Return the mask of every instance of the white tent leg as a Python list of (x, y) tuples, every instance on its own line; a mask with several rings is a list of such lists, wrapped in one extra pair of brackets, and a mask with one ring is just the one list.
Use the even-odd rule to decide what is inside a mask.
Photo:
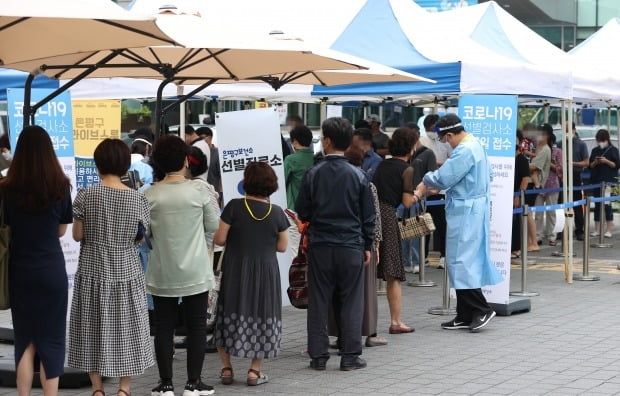
[[(568, 222), (569, 226), (568, 231), (568, 264), (567, 283), (573, 283), (573, 235), (574, 221)], [(568, 160), (568, 168), (571, 170), (568, 174), (568, 180), (569, 202), (573, 202), (573, 189), (574, 185), (573, 174), (573, 139), (569, 138), (567, 143), (568, 153), (567, 152)], [(567, 122), (568, 126), (572, 131), (573, 115), (573, 111), (572, 100), (568, 100), (568, 118)], [(570, 209), (573, 213), (573, 221), (574, 219), (574, 209)]]
[[(568, 163), (567, 152), (568, 130), (566, 121), (565, 102), (563, 99), (561, 102), (561, 125), (562, 131), (561, 135), (562, 153), (562, 161), (563, 165), (562, 170), (563, 190), (562, 191), (563, 202), (568, 202), (568, 166), (565, 165)], [(562, 251), (564, 259), (565, 271), (565, 279), (568, 280), (568, 268), (569, 264), (568, 259), (569, 254), (568, 251), (568, 244), (569, 224), (573, 219), (567, 215), (569, 215), (569, 209), (564, 209), (565, 222), (562, 241)]]

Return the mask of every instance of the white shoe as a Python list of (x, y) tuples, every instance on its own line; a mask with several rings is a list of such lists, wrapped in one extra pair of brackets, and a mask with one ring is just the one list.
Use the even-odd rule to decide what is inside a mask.
[(595, 231), (591, 233), (590, 236), (593, 237), (597, 237), (601, 234), (599, 232)]
[(415, 267), (414, 265), (413, 272), (415, 274), (419, 274), (420, 268), (417, 264)]
[(440, 269), (444, 269), (445, 267), (445, 257), (441, 257), (439, 260), (439, 262), (437, 268)]
[(414, 268), (412, 267), (405, 267), (405, 272), (408, 273), (414, 273)]
[(612, 233), (611, 232), (607, 232), (603, 235), (605, 236), (603, 237), (610, 238), (612, 237)]

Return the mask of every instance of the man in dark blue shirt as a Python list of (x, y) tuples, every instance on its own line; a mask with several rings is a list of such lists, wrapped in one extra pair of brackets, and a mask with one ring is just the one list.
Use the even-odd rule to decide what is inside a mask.
[(364, 173), (349, 163), (343, 154), (351, 142), (353, 130), (349, 122), (342, 118), (329, 118), (322, 124), (324, 160), (307, 171), (301, 184), (295, 207), (300, 219), (309, 222), (308, 310), (307, 319), (309, 355), (312, 359), (310, 367), (316, 370), (325, 370), (330, 355), (328, 349), (329, 343), (327, 325), (329, 308), (334, 292), (338, 293), (340, 304), (340, 331), (339, 338), (341, 359), (340, 368), (343, 372), (366, 367), (366, 362), (359, 357), (362, 352), (361, 337), (364, 298), (363, 267), (369, 263), (374, 235), (375, 213), (369, 183)]
[(372, 180), (375, 172), (380, 163), (384, 160), (374, 150), (372, 144), (372, 134), (370, 130), (362, 128), (355, 130), (352, 143), (363, 151), (365, 155), (363, 160), (362, 169), (366, 174), (369, 180)]
[[(577, 134), (575, 124), (573, 121), (571, 134), (570, 132), (568, 137), (572, 137), (573, 147), (573, 186), (577, 187), (582, 185), (582, 173), (589, 165), (589, 155), (586, 143), (581, 140)], [(574, 211), (575, 235), (576, 239), (580, 241), (584, 239), (584, 212), (582, 206), (575, 206)], [(572, 192), (573, 196), (573, 201), (578, 201), (583, 199), (583, 192), (575, 190)], [(562, 149), (561, 141), (557, 146)], [(563, 183), (567, 183), (566, 179)]]

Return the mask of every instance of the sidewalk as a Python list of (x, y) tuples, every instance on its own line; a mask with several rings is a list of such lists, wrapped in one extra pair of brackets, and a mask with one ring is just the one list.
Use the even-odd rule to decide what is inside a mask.
[[(389, 346), (364, 349), (364, 357), (368, 362), (368, 369), (346, 373), (338, 371), (339, 358), (335, 355), (329, 360), (327, 372), (316, 372), (307, 368), (309, 360), (301, 355), (306, 345), (306, 322), (305, 311), (285, 307), (283, 314), (284, 331), (283, 350), (280, 358), (265, 363), (264, 370), (272, 379), (270, 384), (255, 388), (245, 387), (245, 375), (249, 362), (238, 359), (234, 361), (237, 378), (235, 385), (226, 388), (217, 381), (220, 366), (216, 354), (205, 355), (204, 381), (215, 386), (218, 395), (238, 395), (256, 393), (280, 395), (421, 395), (426, 394), (459, 395), (527, 395), (620, 394), (620, 317), (616, 300), (620, 289), (620, 257), (616, 254), (620, 241), (614, 236), (615, 249), (591, 249), (592, 263), (591, 272), (601, 276), (600, 282), (579, 282), (569, 285), (564, 282), (563, 258), (549, 257), (557, 248), (544, 247), (540, 253), (530, 256), (538, 261), (528, 272), (529, 290), (540, 292), (540, 296), (532, 298), (532, 312), (508, 317), (498, 317), (480, 334), (472, 334), (466, 331), (442, 331), (439, 323), (452, 318), (428, 315), (427, 309), (441, 304), (441, 287), (427, 288), (403, 287), (403, 318), (417, 329), (415, 333), (403, 335), (387, 335), (389, 317), (385, 296), (380, 296), (380, 334), (388, 338)], [(157, 369), (151, 368), (146, 374), (134, 380), (133, 396), (148, 395), (157, 382)], [(176, 356), (175, 385), (180, 396), (185, 380), (185, 351), (179, 351)], [(60, 395), (86, 396), (92, 394), (89, 388), (76, 390), (61, 390)], [(443, 272), (427, 266), (427, 276), (440, 284)], [(513, 291), (520, 287), (520, 270), (513, 264), (512, 277)], [(576, 243), (575, 273), (580, 269), (580, 246)], [(0, 395), (16, 395), (15, 389), (0, 388)], [(117, 389), (113, 381), (107, 381), (108, 395)], [(12, 352), (11, 348), (3, 346), (0, 353)], [(41, 395), (41, 390), (35, 390), (32, 395)]]

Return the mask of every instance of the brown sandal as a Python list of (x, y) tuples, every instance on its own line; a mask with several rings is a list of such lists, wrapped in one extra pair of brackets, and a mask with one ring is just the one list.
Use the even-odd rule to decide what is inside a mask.
[(131, 396), (130, 393), (129, 393), (126, 391), (122, 389), (119, 389), (117, 392), (117, 396), (118, 396), (119, 392), (120, 393), (124, 394), (124, 396)]
[(92, 394), (92, 396), (96, 396), (96, 395), (100, 394), (104, 396), (105, 396), (105, 392), (102, 390), (95, 390)]
[(253, 369), (249, 369), (248, 371), (248, 375), (251, 373), (255, 374), (258, 378), (247, 378), (247, 385), (250, 386), (256, 386), (268, 383), (269, 382), (269, 378), (268, 376), (263, 374), (259, 371)]
[[(220, 379), (222, 384), (225, 385), (230, 385), (233, 383), (234, 375), (233, 369), (230, 367), (225, 367), (221, 369)], [(225, 375), (224, 373), (228, 371), (229, 373), (230, 371), (230, 375)]]

